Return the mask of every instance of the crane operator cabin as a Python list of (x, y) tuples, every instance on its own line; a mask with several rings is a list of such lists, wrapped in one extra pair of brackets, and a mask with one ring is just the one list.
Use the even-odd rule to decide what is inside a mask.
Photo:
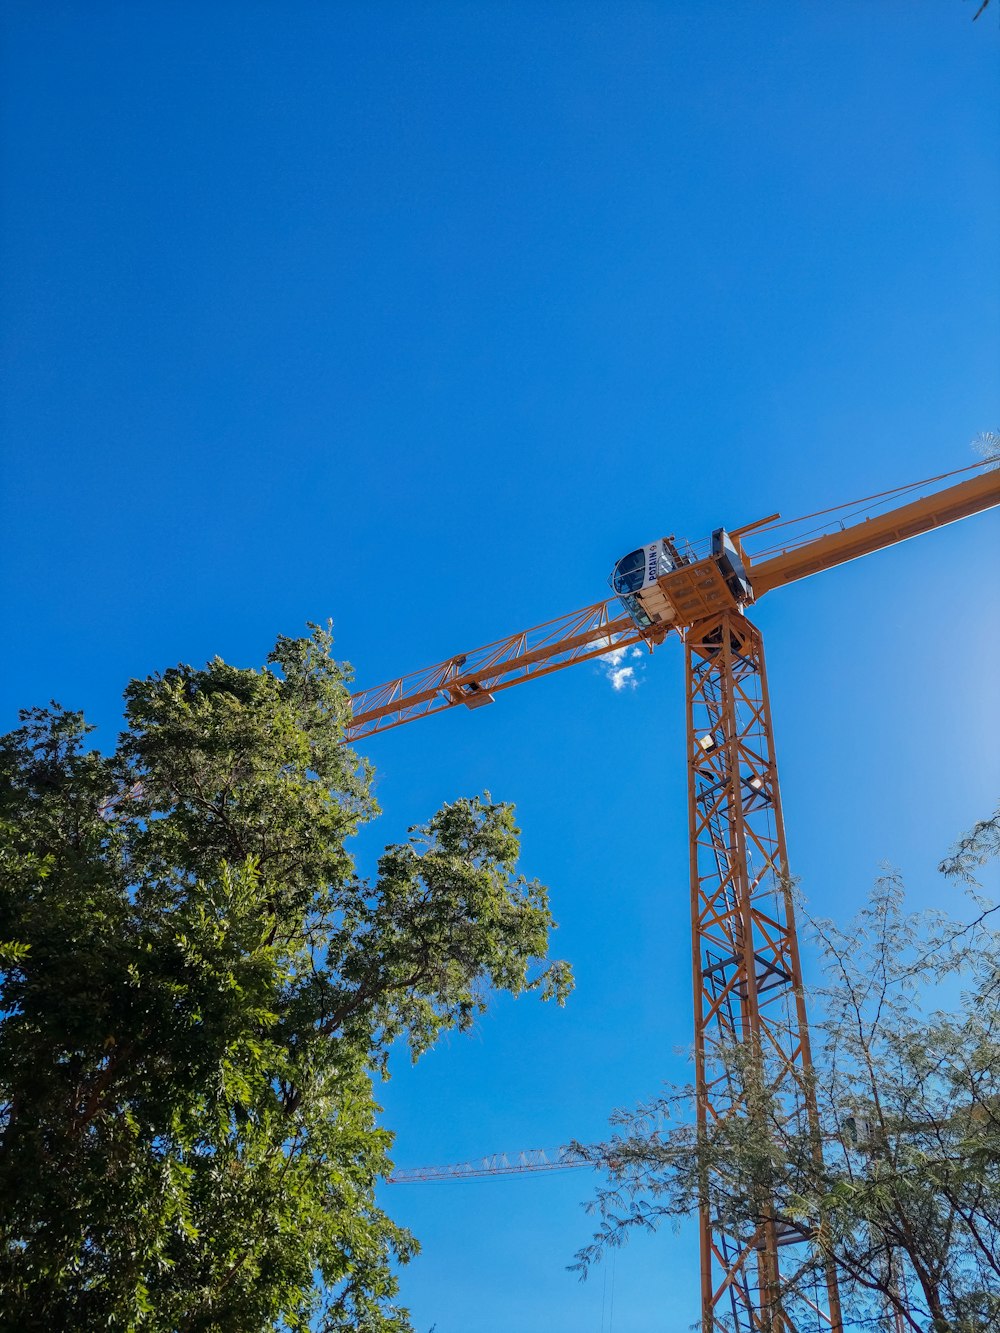
[(689, 623), (706, 609), (698, 603), (725, 601), (741, 606), (753, 600), (752, 589), (741, 557), (726, 529), (720, 528), (713, 533), (711, 558), (700, 561), (680, 550), (672, 538), (662, 538), (628, 553), (617, 562), (608, 581), (613, 591), (638, 629), (642, 631)]

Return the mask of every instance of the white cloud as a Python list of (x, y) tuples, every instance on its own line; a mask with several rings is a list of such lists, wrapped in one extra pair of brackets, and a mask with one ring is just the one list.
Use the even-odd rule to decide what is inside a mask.
[(614, 690), (618, 692), (628, 689), (635, 689), (641, 682), (639, 673), (644, 669), (639, 665), (626, 665), (627, 660), (640, 659), (644, 656), (641, 648), (633, 645), (613, 648), (599, 659), (599, 666)]
[(630, 666), (613, 668), (607, 670), (607, 677), (615, 691), (620, 691), (626, 688), (636, 688), (639, 682), (635, 677), (634, 668)]

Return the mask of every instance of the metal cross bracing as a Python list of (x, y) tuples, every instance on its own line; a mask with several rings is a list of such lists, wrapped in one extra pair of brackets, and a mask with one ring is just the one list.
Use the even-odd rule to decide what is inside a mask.
[[(785, 523), (775, 515), (727, 534), (746, 577), (734, 584), (732, 562), (670, 548), (678, 560), (656, 580), (662, 603), (673, 607), (673, 621), (640, 628), (609, 600), (351, 696), (353, 715), (343, 739), (349, 743), (459, 704), (478, 709), (508, 687), (641, 642), (651, 649), (676, 629), (685, 638), (690, 872), (698, 1125), (704, 1135), (735, 1116), (761, 1128), (761, 1108), (811, 1129), (817, 1157), (822, 1155), (761, 637), (744, 608), (772, 590), (1000, 504), (1000, 471), (982, 464), (917, 482)], [(825, 1333), (842, 1330), (836, 1275), (828, 1268), (817, 1289), (800, 1290), (803, 1248), (822, 1238), (822, 1218), (812, 1228), (775, 1215), (773, 1201), (761, 1194), (750, 1217), (737, 1217), (727, 1205), (725, 1181), (704, 1175), (700, 1218), (703, 1333)], [(542, 1161), (499, 1159), (393, 1175), (397, 1181), (569, 1167), (570, 1160)], [(750, 556), (740, 539), (751, 531), (773, 542), (774, 531), (819, 518), (821, 524)], [(896, 503), (915, 492), (969, 471), (958, 483)]]
[[(691, 909), (698, 1131), (704, 1135), (717, 1120), (753, 1112), (754, 1080), (762, 1079), (770, 1113), (813, 1129), (819, 1152), (819, 1127), (812, 1084), (811, 1058), (789, 877), (761, 633), (754, 624), (736, 609), (696, 622), (685, 634)], [(704, 1180), (700, 1224), (703, 1328), (730, 1327), (738, 1333), (803, 1333), (802, 1315), (786, 1308), (780, 1270), (782, 1253), (813, 1238), (775, 1217), (771, 1200), (759, 1200), (758, 1217), (733, 1219), (719, 1203), (726, 1198), (725, 1181)], [(841, 1328), (836, 1278), (829, 1273), (822, 1302), (815, 1302), (813, 1328), (827, 1330)]]

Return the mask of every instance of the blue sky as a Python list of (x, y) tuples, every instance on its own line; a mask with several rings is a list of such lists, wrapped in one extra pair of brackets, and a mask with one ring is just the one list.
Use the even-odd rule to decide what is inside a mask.
[[(779, 510), (791, 516), (973, 461), (968, 440), (999, 423), (1000, 310), (997, 17), (955, 0), (736, 6), (701, 3), (36, 3), (7, 3), (2, 75), (3, 622), (8, 632), (0, 725), (50, 696), (85, 709), (111, 742), (126, 680), (181, 660), (261, 664), (275, 636), (332, 615), (340, 651), (366, 686), (600, 599), (614, 559), (664, 531), (696, 537)], [(444, 714), (369, 742), (385, 817), (359, 843), (362, 865), (447, 799), (485, 789), (518, 804), (526, 872), (550, 883), (559, 927), (553, 946), (576, 965), (578, 988), (565, 1010), (501, 1000), (472, 1038), (449, 1042), (382, 1090), (401, 1166), (601, 1136), (609, 1113), (686, 1074), (691, 1025), (680, 648), (674, 642), (642, 663), (637, 689), (614, 692), (600, 669), (585, 665), (504, 695), (493, 708)], [(771, 595), (754, 613), (766, 636), (791, 859), (817, 912), (848, 915), (884, 859), (902, 867), (920, 904), (951, 894), (932, 869), (954, 838), (991, 808), (998, 788), (996, 515), (986, 515)], [(402, 1281), (420, 1333), (605, 1333), (612, 1273), (580, 1286), (564, 1267), (589, 1236), (586, 1176), (578, 1174), (387, 1189), (386, 1202), (425, 1244)], [(683, 1330), (696, 1314), (694, 1237), (667, 1232), (619, 1253), (614, 1274), (614, 1333)]]

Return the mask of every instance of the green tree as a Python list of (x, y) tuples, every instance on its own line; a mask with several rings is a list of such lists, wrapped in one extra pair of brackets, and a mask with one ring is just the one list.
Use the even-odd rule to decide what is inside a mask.
[(374, 881), (359, 878), (344, 841), (376, 813), (369, 767), (341, 743), (350, 707), (344, 672), (332, 659), (330, 634), (315, 628), (309, 639), (280, 638), (265, 670), (238, 670), (217, 659), (200, 671), (182, 665), (127, 687), (125, 729), (113, 754), (87, 749), (84, 717), (56, 706), (24, 712), (20, 728), (0, 740), (0, 1231), (0, 1328), (226, 1330), (301, 1329), (406, 1330), (393, 1271), (417, 1246), (375, 1203), (374, 1186), (390, 1167), (391, 1133), (379, 1126), (372, 1079), (386, 1075), (390, 1047), (403, 1039), (416, 1059), (446, 1029), (469, 1029), (493, 992), (535, 990), (562, 1001), (572, 983), (564, 963), (544, 964), (552, 921), (544, 887), (517, 874), (519, 839), (512, 808), (485, 798), (457, 800), (382, 855)]
[(858, 919), (845, 929), (823, 920), (811, 922), (827, 979), (809, 998), (823, 1155), (818, 1161), (805, 1117), (789, 1118), (774, 1102), (768, 1052), (735, 1047), (726, 1054), (730, 1077), (742, 1085), (754, 1115), (719, 1121), (700, 1139), (693, 1126), (693, 1089), (672, 1087), (638, 1110), (619, 1112), (609, 1141), (577, 1148), (608, 1176), (591, 1205), (600, 1222), (598, 1234), (577, 1258), (583, 1274), (607, 1247), (622, 1244), (634, 1227), (650, 1228), (695, 1214), (706, 1177), (710, 1212), (752, 1243), (756, 1228), (772, 1216), (786, 1238), (800, 1241), (784, 1262), (782, 1301), (794, 1327), (812, 1327), (809, 1303), (822, 1288), (825, 1265), (831, 1260), (838, 1275), (848, 1327), (904, 1327), (916, 1333), (983, 1333), (1000, 1328), (1000, 936), (994, 928), (995, 905), (980, 895), (973, 873), (1000, 852), (1000, 812), (975, 826), (940, 867), (945, 874), (969, 882), (972, 908), (962, 920), (941, 913), (907, 914), (899, 875), (883, 874)]

